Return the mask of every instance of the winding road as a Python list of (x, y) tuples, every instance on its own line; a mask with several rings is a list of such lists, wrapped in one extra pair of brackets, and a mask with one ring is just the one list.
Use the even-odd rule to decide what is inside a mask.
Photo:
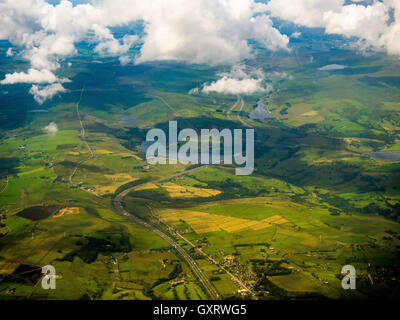
[[(129, 212), (124, 207), (124, 199), (129, 193), (146, 184), (153, 183), (157, 183), (175, 178), (209, 166), (202, 166), (179, 173), (152, 181), (148, 181), (144, 183), (127, 189), (115, 195), (113, 202), (115, 208), (117, 209), (118, 213), (128, 218), (132, 221), (151, 231), (165, 240), (180, 254), (203, 285), (212, 299), (216, 300), (221, 298), (216, 290), (191, 256), (172, 238), (161, 230), (156, 226), (151, 224)], [(239, 287), (247, 291), (252, 295), (253, 299), (256, 299), (254, 292), (250, 289), (239, 279), (220, 265), (220, 264), (207, 254), (181, 235), (175, 232), (177, 236), (196, 249), (200, 253), (207, 258), (213, 263), (224, 270)], [(240, 114), (244, 107), (244, 102), (241, 96), (238, 94), (236, 102), (227, 113), (228, 120), (234, 121), (231, 116), (233, 110), (240, 104), (240, 109), (237, 118), (245, 127), (251, 127), (241, 119)], [(179, 115), (179, 113), (166, 102), (162, 97), (156, 96), (151, 96), (160, 100), (172, 111)], [(148, 207), (153, 216), (155, 216), (152, 208), (149, 205)]]
[(237, 115), (238, 122), (239, 121), (241, 122), (243, 126), (248, 127), (252, 127), (242, 119), (240, 114), (242, 111), (244, 107), (244, 101), (241, 97), (241, 106)]
[(127, 217), (132, 221), (140, 225), (156, 234), (162, 238), (170, 244), (183, 258), (187, 263), (191, 269), (201, 282), (211, 298), (215, 300), (220, 299), (219, 295), (213, 286), (194, 260), (177, 242), (155, 226), (148, 223), (142, 219), (130, 213), (123, 207), (124, 199), (129, 193), (142, 186), (149, 183), (156, 183), (160, 182), (184, 175), (197, 170), (201, 168), (208, 167), (206, 166), (202, 166), (163, 178), (150, 182), (146, 182), (144, 183), (125, 190), (120, 193), (116, 195), (113, 202), (114, 206), (120, 214)]
[(240, 108), (237, 115), (237, 120), (242, 123), (243, 126), (248, 127), (252, 127), (242, 119), (240, 114), (244, 107), (244, 102), (243, 98), (239, 95), (237, 95), (237, 100), (233, 106), (227, 111), (227, 118), (232, 121), (234, 121), (231, 116), (232, 112), (239, 104), (240, 102)]
[(233, 121), (233, 119), (231, 117), (232, 111), (235, 109), (242, 99), (240, 95), (237, 95), (237, 100), (233, 106), (227, 111), (227, 116), (229, 120)]

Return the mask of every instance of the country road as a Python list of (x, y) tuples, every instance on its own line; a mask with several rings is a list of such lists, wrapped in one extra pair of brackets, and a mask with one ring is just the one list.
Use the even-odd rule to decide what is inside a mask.
[(79, 106), (81, 102), (83, 96), (84, 90), (84, 86), (81, 91), (80, 98), (76, 105), (76, 111), (78, 119), (80, 123), (81, 129), (81, 138), (84, 143), (89, 151), (90, 155), (89, 158), (79, 161), (71, 174), (69, 178), (70, 185), (74, 184), (72, 180), (75, 175), (81, 164), (89, 160), (91, 160), (94, 156), (94, 154), (85, 137), (86, 134), (83, 121), (81, 118), (79, 110)]
[(162, 97), (154, 95), (149, 95), (147, 96), (155, 98), (159, 100), (173, 112), (173, 113), (181, 118), (180, 120), (184, 122), (189, 127), (191, 126), (190, 122), (184, 117), (174, 108)]
[(219, 295), (213, 286), (208, 279), (203, 273), (191, 256), (173, 239), (156, 227), (148, 223), (142, 219), (130, 213), (124, 208), (123, 203), (124, 198), (131, 192), (136, 189), (145, 184), (152, 183), (156, 183), (160, 182), (184, 175), (199, 169), (207, 166), (202, 166), (166, 177), (155, 180), (151, 182), (146, 182), (123, 191), (115, 197), (113, 202), (114, 206), (120, 214), (127, 217), (132, 221), (142, 226), (156, 234), (168, 242), (184, 259), (188, 264), (191, 269), (198, 278), (203, 285), (207, 291), (210, 297), (215, 300), (220, 299)]

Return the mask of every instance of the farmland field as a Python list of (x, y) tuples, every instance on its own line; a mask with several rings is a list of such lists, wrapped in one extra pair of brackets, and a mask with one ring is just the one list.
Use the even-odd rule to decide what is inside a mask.
[[(234, 65), (213, 63), (191, 60), (193, 54), (182, 54), (182, 60), (170, 58), (168, 51), (161, 58), (125, 63), (124, 57), (138, 57), (146, 26), (121, 27), (117, 23), (106, 37), (117, 37), (119, 51), (126, 47), (132, 28), (144, 28), (122, 57), (101, 54), (101, 47), (95, 47), (96, 37), (76, 42), (74, 53), (55, 60), (57, 82), (65, 89), (40, 102), (32, 93), (42, 82), (0, 83), (0, 299), (197, 300), (220, 299), (399, 299), (400, 285), (400, 62), (398, 56), (372, 51), (356, 51), (352, 40), (309, 28), (300, 29), (303, 35), (290, 40), (290, 50), (273, 51), (249, 40), (249, 56)], [(146, 135), (152, 128), (168, 131), (169, 121), (178, 121), (178, 129), (192, 129), (198, 134), (204, 129), (254, 129), (254, 172), (247, 176), (235, 175), (236, 164), (227, 163), (205, 165), (180, 163), (167, 165), (148, 163), (146, 155)], [(23, 53), (9, 54), (19, 46), (0, 38), (0, 82), (8, 75), (32, 68)], [(51, 264), (57, 271), (57, 290), (43, 290), (41, 268)], [(357, 272), (357, 290), (343, 290), (341, 267), (353, 265)], [(297, 31), (297, 24), (280, 25), (289, 36)], [(261, 105), (265, 108), (262, 120), (250, 116)], [(261, 85), (263, 90), (248, 91), (245, 83)], [(229, 87), (219, 91), (205, 90), (222, 84), (229, 82)], [(240, 84), (238, 93), (232, 89), (238, 73)], [(247, 52), (247, 45), (232, 51)]]

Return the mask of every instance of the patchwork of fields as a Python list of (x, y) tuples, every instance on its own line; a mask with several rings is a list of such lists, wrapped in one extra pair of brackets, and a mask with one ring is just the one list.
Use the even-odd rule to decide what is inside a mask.
[[(400, 75), (398, 61), (386, 60), (379, 56), (363, 57), (343, 49), (335, 51), (335, 57), (300, 46), (298, 56), (258, 54), (252, 62), (267, 73), (284, 72), (293, 76), (270, 80), (277, 93), (267, 99), (264, 93), (242, 96), (243, 108), (230, 118), (229, 111), (238, 99), (236, 95), (204, 94), (188, 94), (189, 90), (215, 77), (216, 70), (197, 65), (185, 66), (173, 62), (121, 67), (115, 59), (103, 59), (91, 64), (83, 54), (72, 59), (72, 66), (65, 71), (73, 81), (65, 84), (69, 91), (40, 106), (48, 112), (28, 112), (37, 108), (23, 86), (10, 88), (8, 94), (1, 93), (0, 188), (0, 299), (208, 299), (208, 293), (191, 268), (167, 241), (117, 212), (112, 200), (122, 191), (139, 185), (123, 199), (127, 211), (174, 239), (193, 259), (221, 297), (225, 299), (252, 297), (259, 299), (369, 299), (381, 296), (395, 297), (400, 287), (400, 162), (395, 159), (372, 159), (369, 153), (398, 151), (400, 138), (400, 93), (396, 84)], [(236, 176), (231, 166), (211, 166), (192, 171), (190, 165), (149, 166), (140, 147), (150, 127), (165, 128), (174, 118), (182, 128), (246, 128), (244, 124), (254, 126), (256, 135), (255, 170), (253, 176)], [(358, 277), (357, 292), (343, 291), (340, 285), (342, 267), (347, 264), (355, 265)], [(41, 267), (48, 264), (55, 265), (57, 272), (57, 291), (45, 291), (40, 287)], [(248, 119), (260, 99), (264, 99), (273, 118), (263, 122)], [(86, 134), (83, 138), (75, 107), (84, 85), (85, 89), (80, 108)], [(343, 70), (317, 70), (322, 66), (334, 63), (352, 66)], [(58, 131), (50, 134), (43, 129), (51, 122), (57, 123)], [(11, 71), (10, 61), (0, 64), (2, 75)], [(0, 47), (0, 59), (5, 60), (5, 48)], [(93, 157), (89, 157), (88, 144), (93, 151)], [(163, 100), (175, 109), (168, 108)]]

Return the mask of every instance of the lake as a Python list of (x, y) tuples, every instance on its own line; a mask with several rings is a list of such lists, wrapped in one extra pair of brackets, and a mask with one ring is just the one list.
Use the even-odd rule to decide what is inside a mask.
[(388, 151), (384, 152), (372, 152), (366, 154), (375, 160), (390, 161), (400, 161), (400, 151)]
[(332, 64), (331, 65), (327, 65), (320, 68), (318, 68), (318, 70), (323, 71), (329, 71), (338, 70), (342, 70), (348, 67), (344, 65)]

